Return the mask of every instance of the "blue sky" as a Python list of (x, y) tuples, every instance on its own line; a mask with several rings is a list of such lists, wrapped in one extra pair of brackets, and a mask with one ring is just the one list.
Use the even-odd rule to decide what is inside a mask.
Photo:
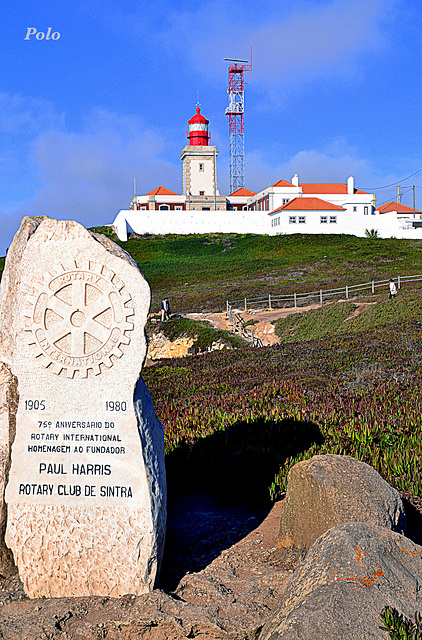
[[(396, 198), (398, 182), (406, 186), (403, 202), (412, 206), (412, 184), (416, 184), (416, 206), (422, 208), (422, 172), (405, 179), (422, 168), (421, 68), (422, 10), (417, 0), (215, 0), (101, 1), (42, 0), (38, 3), (16, 0), (1, 5), (0, 74), (0, 256), (4, 252), (24, 215), (38, 215), (77, 220), (86, 226), (112, 222), (118, 211), (129, 206), (135, 177), (138, 193), (146, 193), (161, 184), (180, 193), (182, 182), (180, 151), (186, 143), (187, 120), (194, 114), (198, 91), (203, 114), (210, 120), (211, 142), (219, 148), (218, 173), (220, 193), (229, 193), (228, 123), (224, 111), (227, 105), (227, 65), (223, 57), (249, 58), (251, 39), (253, 44), (253, 70), (247, 74), (245, 127), (246, 187), (256, 191), (281, 178), (289, 180), (297, 172), (301, 181), (344, 181), (354, 174), (357, 186), (370, 191), (392, 184), (376, 191), (379, 204)], [(60, 33), (57, 39), (25, 38), (30, 27), (42, 32)]]

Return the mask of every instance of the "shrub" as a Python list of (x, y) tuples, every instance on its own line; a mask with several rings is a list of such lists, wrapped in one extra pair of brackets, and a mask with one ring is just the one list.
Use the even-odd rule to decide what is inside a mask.
[(379, 627), (383, 630), (387, 631), (389, 634), (390, 640), (422, 640), (422, 618), (420, 613), (415, 613), (415, 620), (414, 622), (407, 618), (392, 607), (386, 606), (382, 615), (382, 619), (385, 626)]

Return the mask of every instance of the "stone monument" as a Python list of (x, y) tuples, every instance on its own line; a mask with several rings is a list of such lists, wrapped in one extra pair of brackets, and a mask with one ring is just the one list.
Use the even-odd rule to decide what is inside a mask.
[[(9, 250), (0, 294), (0, 353), (6, 386), (0, 394), (0, 482), (6, 483), (7, 524), (5, 542), (11, 550), (26, 592), (31, 597), (142, 594), (153, 588), (162, 555), (165, 533), (166, 507), (163, 431), (140, 373), (146, 352), (145, 327), (150, 299), (149, 286), (132, 257), (105, 237), (91, 233), (75, 222), (26, 217)], [(16, 416), (2, 410), (2, 398), (17, 387), (18, 401)], [(11, 443), (11, 467), (7, 454)]]

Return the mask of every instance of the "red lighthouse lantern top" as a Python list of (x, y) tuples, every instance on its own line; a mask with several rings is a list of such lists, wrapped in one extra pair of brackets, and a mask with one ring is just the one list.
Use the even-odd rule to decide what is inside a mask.
[(188, 121), (189, 127), (189, 132), (187, 133), (187, 137), (189, 140), (189, 145), (194, 146), (209, 146), (210, 136), (208, 132), (208, 127), (209, 121), (200, 113), (200, 109), (199, 105), (196, 109), (196, 114)]

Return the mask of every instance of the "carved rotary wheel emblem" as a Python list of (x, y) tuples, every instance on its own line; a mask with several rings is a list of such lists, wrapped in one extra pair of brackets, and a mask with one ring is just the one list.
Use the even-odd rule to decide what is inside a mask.
[(87, 261), (79, 266), (75, 261), (73, 266), (67, 269), (60, 264), (55, 273), (47, 273), (43, 282), (34, 284), (35, 295), (29, 297), (29, 310), (27, 314), (27, 329), (31, 334), (30, 344), (35, 345), (37, 354), (46, 368), (52, 366), (53, 373), (60, 374), (65, 368), (68, 378), (72, 378), (77, 370), (86, 379), (89, 368), (97, 375), (101, 373), (101, 364), (109, 368), (113, 366), (112, 356), (119, 358), (123, 356), (120, 345), (130, 343), (130, 333), (133, 329), (133, 308), (126, 306), (132, 298), (124, 292), (124, 283), (110, 270), (103, 265)]

